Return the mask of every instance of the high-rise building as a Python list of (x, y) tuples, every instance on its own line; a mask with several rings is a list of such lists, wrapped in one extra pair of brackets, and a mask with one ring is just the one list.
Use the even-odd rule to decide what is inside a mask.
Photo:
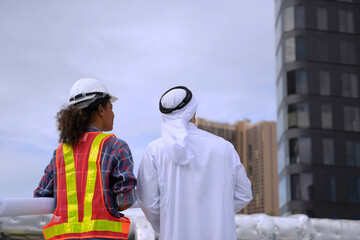
[(238, 153), (247, 173), (252, 185), (253, 194), (254, 198), (252, 202), (242, 210), (242, 213), (248, 214), (253, 213), (265, 213), (275, 215), (279, 215), (278, 200), (277, 156), (276, 133), (276, 122), (260, 122), (252, 125), (249, 120), (239, 121), (232, 125), (225, 123), (219, 123), (207, 121), (204, 119), (198, 118), (196, 121), (196, 125), (201, 129), (208, 131), (229, 141), (233, 144)]
[(277, 113), (278, 117), (277, 126), (279, 193), (279, 204), (281, 216), (297, 213), (304, 213), (311, 217), (324, 218), (360, 219), (360, 82), (360, 0), (275, 0), (276, 51)]

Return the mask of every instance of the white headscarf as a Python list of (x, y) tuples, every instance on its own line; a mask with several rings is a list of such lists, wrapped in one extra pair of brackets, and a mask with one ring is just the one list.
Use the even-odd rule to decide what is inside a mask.
[[(185, 106), (181, 109), (173, 111), (172, 113), (166, 114), (161, 113), (161, 133), (165, 150), (169, 157), (175, 164), (179, 165), (183, 165), (188, 164), (190, 160), (194, 158), (193, 152), (189, 146), (187, 140), (188, 131), (187, 130), (189, 122), (193, 117), (196, 112), (197, 108), (197, 102), (193, 95), (191, 101)], [(174, 108), (180, 104), (186, 95), (186, 91), (183, 89), (174, 89), (165, 94), (161, 99), (161, 103), (163, 107), (168, 108)]]

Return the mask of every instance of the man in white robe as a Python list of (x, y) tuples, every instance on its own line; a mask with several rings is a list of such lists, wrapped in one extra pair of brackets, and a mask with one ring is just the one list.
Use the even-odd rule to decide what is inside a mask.
[(234, 214), (238, 212), (252, 200), (251, 184), (237, 153), (231, 143), (220, 137), (199, 129), (194, 125), (197, 103), (190, 90), (182, 86), (169, 89), (161, 98), (159, 104), (161, 113), (161, 137), (149, 144), (143, 157), (138, 171), (137, 200), (143, 211), (156, 232), (160, 233), (160, 240), (237, 240)]

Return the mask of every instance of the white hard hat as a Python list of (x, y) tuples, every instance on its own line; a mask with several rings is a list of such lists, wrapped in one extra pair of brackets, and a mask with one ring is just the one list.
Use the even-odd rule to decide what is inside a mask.
[(76, 105), (77, 108), (84, 108), (88, 106), (97, 99), (101, 97), (104, 97), (107, 93), (110, 97), (110, 102), (115, 102), (118, 98), (110, 94), (106, 87), (98, 80), (90, 78), (83, 78), (78, 80), (77, 80), (72, 87), (70, 93), (69, 105)]

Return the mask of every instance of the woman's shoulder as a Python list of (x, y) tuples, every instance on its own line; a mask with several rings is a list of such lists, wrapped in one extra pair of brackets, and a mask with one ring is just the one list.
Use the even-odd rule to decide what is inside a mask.
[(126, 141), (122, 139), (118, 138), (113, 134), (105, 140), (104, 145), (104, 146), (109, 147), (115, 149), (129, 149), (129, 147)]

